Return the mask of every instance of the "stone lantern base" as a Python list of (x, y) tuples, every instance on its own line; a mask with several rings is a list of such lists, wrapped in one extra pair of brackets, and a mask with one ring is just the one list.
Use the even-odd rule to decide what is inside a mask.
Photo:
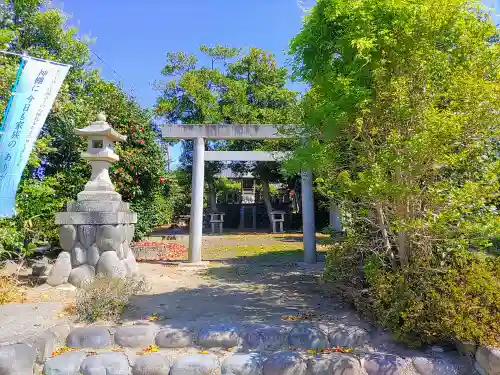
[(77, 195), (79, 200), (70, 202), (67, 207), (67, 212), (56, 213), (56, 224), (60, 224), (60, 246), (64, 251), (60, 253), (47, 279), (47, 283), (52, 286), (68, 283), (80, 288), (86, 283), (91, 282), (96, 274), (105, 276), (122, 278), (131, 277), (137, 274), (137, 268), (135, 256), (130, 249), (130, 243), (133, 239), (137, 214), (129, 210), (129, 205), (121, 200), (121, 196), (115, 192), (91, 192), (85, 191)]

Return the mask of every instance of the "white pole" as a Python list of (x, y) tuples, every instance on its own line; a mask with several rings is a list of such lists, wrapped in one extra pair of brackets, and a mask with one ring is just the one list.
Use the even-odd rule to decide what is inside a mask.
[(304, 257), (304, 263), (313, 264), (317, 263), (316, 243), (315, 232), (315, 218), (314, 203), (312, 183), (312, 171), (305, 171), (301, 173), (302, 199), (302, 209), (303, 231)]
[(203, 220), (203, 205), (204, 183), (204, 139), (200, 137), (195, 139), (194, 150), (193, 148), (192, 182), (192, 190), (191, 209), (189, 247), (188, 259), (189, 263), (201, 263), (202, 232)]

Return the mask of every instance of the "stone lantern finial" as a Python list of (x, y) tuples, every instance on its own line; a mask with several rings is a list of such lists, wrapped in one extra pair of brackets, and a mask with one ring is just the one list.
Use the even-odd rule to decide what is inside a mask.
[(106, 122), (107, 119), (105, 113), (101, 112), (97, 115), (97, 116), (96, 120), (100, 122)]

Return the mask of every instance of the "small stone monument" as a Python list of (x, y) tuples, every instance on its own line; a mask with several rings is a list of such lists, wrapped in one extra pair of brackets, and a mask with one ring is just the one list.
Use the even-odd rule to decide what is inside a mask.
[(223, 233), (223, 229), (224, 217), (225, 213), (219, 212), (215, 212), (208, 214), (210, 215), (211, 233), (216, 233), (217, 230), (219, 233)]
[(110, 164), (119, 160), (119, 156), (114, 151), (114, 141), (125, 141), (126, 137), (113, 130), (107, 122), (104, 114), (99, 114), (96, 121), (85, 128), (76, 130), (76, 134), (80, 135), (88, 140), (88, 146), (87, 151), (82, 153), (82, 157), (89, 162), (92, 168), (92, 174), (83, 191), (77, 194), (77, 200), (68, 203), (66, 212), (56, 213), (55, 223), (60, 225), (59, 237), (61, 247), (64, 251), (60, 253), (47, 279), (47, 283), (52, 286), (68, 283), (80, 288), (86, 283), (91, 282), (97, 273), (105, 276), (122, 278), (135, 276), (137, 272), (136, 260), (129, 246), (133, 238), (137, 215), (129, 209), (128, 203), (123, 202), (120, 194), (115, 191), (108, 172)]
[(273, 233), (283, 233), (284, 231), (285, 212), (281, 211), (273, 211), (271, 212), (272, 220), (272, 227)]

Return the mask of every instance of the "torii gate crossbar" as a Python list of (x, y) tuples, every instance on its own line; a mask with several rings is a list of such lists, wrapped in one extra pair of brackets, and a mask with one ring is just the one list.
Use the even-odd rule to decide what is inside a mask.
[[(225, 152), (221, 151), (205, 152), (205, 139), (237, 139), (246, 140), (290, 138), (294, 136), (281, 134), (274, 125), (265, 125), (233, 124), (227, 125), (215, 124), (185, 125), (167, 124), (162, 127), (162, 137), (172, 139), (194, 139), (193, 160), (192, 190), (190, 224), (189, 246), (188, 261), (192, 264), (198, 264), (202, 262), (201, 256), (202, 240), (203, 212), (204, 170), (205, 155), (208, 155), (207, 160), (230, 160), (253, 161), (266, 161), (277, 160), (287, 155), (283, 153), (255, 152), (249, 151)], [(301, 175), (304, 258), (304, 263), (313, 264), (317, 262), (315, 230), (315, 217), (312, 183), (312, 171), (302, 171)]]

